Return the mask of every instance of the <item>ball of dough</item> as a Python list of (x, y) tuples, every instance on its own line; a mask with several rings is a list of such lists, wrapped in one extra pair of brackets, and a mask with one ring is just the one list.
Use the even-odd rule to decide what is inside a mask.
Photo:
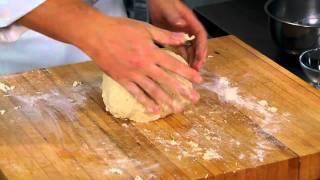
[[(156, 115), (148, 112), (145, 107), (141, 104), (123, 87), (118, 83), (108, 76), (109, 75), (103, 74), (102, 91), (102, 95), (106, 108), (106, 110), (110, 112), (114, 117), (119, 118), (124, 118), (132, 120), (138, 122), (148, 122), (153, 121), (166, 116), (172, 113), (172, 111), (168, 109), (169, 108), (161, 104), (160, 107), (161, 109), (160, 114)], [(168, 90), (168, 88), (162, 87), (162, 89), (168, 93), (173, 99), (173, 103), (175, 107), (183, 108), (187, 105), (191, 103), (188, 99), (185, 98), (180, 95)], [(165, 70), (168, 74), (172, 76), (178, 80), (187, 88), (192, 88), (192, 83), (184, 78), (172, 72)], [(180, 56), (171, 51), (163, 50), (167, 53), (172, 56), (177, 60), (183, 62), (187, 64), (185, 60)]]

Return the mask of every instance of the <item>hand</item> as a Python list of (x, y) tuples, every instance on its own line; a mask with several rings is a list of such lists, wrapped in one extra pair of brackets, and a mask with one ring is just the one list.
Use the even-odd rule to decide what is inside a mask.
[[(57, 40), (72, 44), (80, 48), (90, 56), (103, 71), (123, 86), (145, 106), (150, 112), (159, 112), (160, 108), (157, 104), (163, 104), (173, 108), (171, 97), (159, 86), (163, 85), (169, 89), (190, 99), (194, 102), (199, 99), (199, 95), (195, 90), (185, 87), (177, 80), (166, 73), (162, 68), (178, 74), (193, 82), (199, 83), (201, 80), (199, 73), (186, 65), (178, 61), (158, 48), (154, 43), (155, 42), (165, 45), (172, 45), (177, 46), (184, 43), (184, 33), (175, 33), (155, 27), (151, 25), (125, 18), (118, 18), (106, 16), (79, 0), (48, 0), (20, 19), (17, 23), (47, 35)], [(179, 109), (173, 109), (173, 111), (179, 111)]]
[[(157, 113), (161, 110), (157, 104), (165, 104), (172, 108), (173, 111), (181, 111), (173, 106), (171, 97), (162, 90), (160, 84), (169, 88), (173, 91), (183, 95), (195, 102), (199, 99), (199, 95), (195, 90), (186, 88), (176, 79), (167, 74), (161, 67), (178, 74), (193, 82), (199, 83), (201, 78), (198, 72), (190, 68), (186, 65), (178, 61), (158, 48), (154, 43), (155, 42), (165, 45), (171, 45), (176, 46), (184, 43), (184, 33), (174, 33), (155, 27), (151, 25), (125, 18), (113, 18), (109, 17), (108, 21), (102, 21), (95, 27), (101, 27), (87, 37), (91, 40), (89, 45), (83, 48), (94, 60), (101, 69), (123, 86), (143, 104), (149, 111)], [(155, 102), (151, 99), (149, 97), (153, 98)], [(148, 94), (147, 96), (144, 92)]]
[(171, 0), (170, 2), (162, 0), (149, 0), (149, 7), (152, 23), (157, 26), (168, 30), (180, 32), (184, 32), (196, 36), (195, 44), (191, 47), (183, 46), (177, 47), (181, 55), (188, 59), (188, 61), (195, 70), (200, 70), (205, 61), (207, 54), (207, 35), (205, 30), (201, 24), (197, 19), (190, 9), (183, 4), (180, 0)]

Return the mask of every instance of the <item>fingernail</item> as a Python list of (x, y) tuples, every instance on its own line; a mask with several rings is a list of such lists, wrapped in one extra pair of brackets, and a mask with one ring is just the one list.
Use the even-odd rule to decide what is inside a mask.
[(179, 20), (176, 20), (175, 24), (179, 26), (183, 26), (186, 25), (186, 21), (182, 19), (177, 19)]
[(156, 107), (153, 107), (153, 113), (158, 114), (160, 113), (160, 108), (158, 106), (154, 106)]
[(160, 113), (160, 108), (158, 107), (148, 107), (147, 110), (149, 113), (158, 114)]

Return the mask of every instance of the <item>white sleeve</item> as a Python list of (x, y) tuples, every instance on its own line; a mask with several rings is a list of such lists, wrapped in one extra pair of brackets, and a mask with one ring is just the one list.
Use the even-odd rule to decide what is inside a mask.
[(27, 28), (24, 27), (19, 25), (14, 24), (14, 22), (34, 9), (47, 0), (0, 0), (0, 43), (3, 42), (13, 42), (17, 40), (23, 33), (27, 31)]
[(10, 25), (20, 18), (25, 15), (32, 10), (37, 7), (41, 4), (47, 0), (0, 0), (0, 28), (2, 28), (6, 27)]

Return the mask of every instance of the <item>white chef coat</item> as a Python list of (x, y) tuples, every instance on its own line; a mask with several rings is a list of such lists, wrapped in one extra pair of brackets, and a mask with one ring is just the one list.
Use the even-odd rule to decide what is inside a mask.
[[(43, 3), (46, 0), (0, 0), (0, 74), (6, 74), (24, 71), (39, 68), (49, 67), (64, 64), (69, 64), (89, 60), (89, 57), (79, 49), (71, 45), (54, 40), (44, 35), (14, 24), (15, 21)], [(122, 0), (99, 0), (94, 6), (99, 10), (104, 13), (111, 16), (126, 16), (124, 5)]]

